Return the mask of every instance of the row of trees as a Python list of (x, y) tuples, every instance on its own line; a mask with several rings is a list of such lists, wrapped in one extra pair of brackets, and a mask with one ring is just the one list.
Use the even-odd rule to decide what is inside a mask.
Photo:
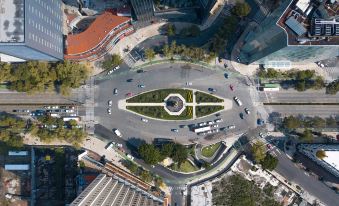
[(253, 143), (251, 149), (253, 157), (256, 162), (257, 163), (261, 164), (262, 168), (265, 169), (270, 170), (270, 171), (274, 170), (278, 163), (278, 159), (267, 152), (266, 146), (263, 142), (259, 141)]
[(26, 127), (26, 122), (22, 119), (12, 116), (8, 114), (0, 113), (0, 139), (6, 146), (11, 147), (21, 147), (23, 144), (23, 137), (22, 135), (30, 131), (30, 127)]
[(282, 80), (281, 84), (285, 85), (286, 84), (290, 84), (298, 91), (304, 91), (308, 89), (317, 89), (315, 90), (321, 89), (325, 87), (325, 83), (323, 77), (319, 76), (316, 75), (314, 70), (291, 70), (283, 72), (280, 71), (272, 68), (270, 68), (266, 70), (261, 70), (257, 73), (258, 77), (263, 78)]
[(75, 120), (67, 121), (69, 122), (64, 122), (62, 118), (56, 118), (49, 116), (43, 116), (38, 118), (39, 123), (35, 124), (32, 125), (31, 130), (31, 134), (40, 138), (41, 141), (46, 142), (50, 142), (54, 140), (63, 140), (74, 145), (75, 146), (79, 146), (80, 143), (83, 142), (84, 138), (85, 138), (86, 134), (82, 128), (77, 128), (77, 123)]
[(187, 148), (180, 144), (170, 143), (165, 144), (163, 145), (159, 148), (156, 147), (152, 144), (147, 144), (145, 143), (138, 148), (138, 151), (141, 157), (147, 164), (154, 165), (168, 157), (172, 158), (175, 163), (176, 161), (180, 167), (181, 162), (182, 164), (187, 158), (189, 153)]
[(67, 61), (56, 63), (51, 63), (35, 61), (28, 61), (28, 62), (17, 64), (12, 64), (0, 63), (0, 82), (7, 82), (10, 89), (15, 90), (19, 92), (26, 92), (30, 93), (39, 92), (43, 92), (47, 90), (55, 90), (59, 92), (64, 95), (70, 95), (70, 89), (79, 87), (88, 78), (89, 74), (89, 70), (85, 65), (73, 62)]
[(131, 161), (124, 161), (123, 163), (126, 168), (130, 170), (130, 172), (137, 176), (138, 176), (144, 181), (149, 183), (153, 181), (156, 187), (159, 187), (163, 185), (163, 181), (162, 178), (154, 174), (153, 174), (147, 170), (143, 169), (143, 168), (138, 166), (138, 165)]
[(315, 128), (319, 129), (326, 128), (335, 128), (339, 127), (339, 123), (335, 118), (331, 117), (325, 119), (320, 117), (309, 117), (303, 118), (296, 116), (291, 116), (293, 115), (286, 117), (283, 119), (282, 126), (283, 128), (293, 130), (291, 129), (304, 128)]

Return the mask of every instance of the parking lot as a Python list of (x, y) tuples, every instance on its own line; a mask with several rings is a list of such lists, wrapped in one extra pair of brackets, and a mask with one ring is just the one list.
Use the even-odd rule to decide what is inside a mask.
[[(100, 80), (96, 81), (97, 89), (95, 96), (95, 114), (99, 123), (111, 131), (115, 128), (119, 129), (124, 139), (135, 138), (151, 141), (155, 138), (169, 138), (182, 143), (188, 143), (194, 140), (196, 141), (203, 138), (211, 138), (210, 134), (202, 135), (198, 135), (189, 129), (193, 126), (201, 122), (214, 121), (222, 118), (222, 122), (218, 123), (218, 128), (226, 128), (231, 125), (235, 125), (235, 128), (226, 131), (227, 134), (232, 133), (236, 134), (244, 132), (250, 128), (255, 127), (256, 111), (253, 105), (245, 79), (241, 78), (237, 75), (230, 72), (227, 80), (222, 71), (215, 71), (197, 66), (182, 64), (163, 64), (152, 66), (141, 72), (131, 71), (115, 75), (114, 73), (106, 80)], [(150, 120), (147, 122), (141, 121), (141, 116), (118, 109), (118, 100), (126, 98), (126, 94), (133, 95), (149, 90), (165, 88), (184, 88), (186, 87), (193, 88), (208, 92), (208, 88), (216, 89), (213, 93), (221, 97), (232, 100), (233, 105), (233, 109), (221, 112), (216, 116), (214, 115), (190, 121), (166, 121)], [(238, 106), (233, 99), (236, 95), (241, 101), (243, 105)], [(112, 99), (111, 114), (108, 114), (108, 101)], [(225, 131), (218, 131), (217, 135), (225, 134)], [(250, 114), (246, 114), (244, 109), (249, 108)], [(117, 94), (113, 96), (113, 90), (117, 89)], [(138, 85), (145, 85), (145, 88), (138, 87)], [(185, 85), (190, 81), (193, 85)], [(244, 115), (242, 120), (239, 113)], [(173, 132), (175, 128), (179, 132)], [(229, 88), (231, 84), (233, 91)]]

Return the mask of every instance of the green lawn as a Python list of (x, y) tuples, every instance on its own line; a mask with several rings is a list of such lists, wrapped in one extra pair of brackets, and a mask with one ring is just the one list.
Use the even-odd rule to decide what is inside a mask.
[(220, 141), (219, 143), (218, 143), (204, 147), (202, 149), (202, 155), (206, 157), (212, 157), (221, 145)]
[(168, 120), (183, 120), (192, 119), (193, 117), (193, 107), (191, 106), (187, 106), (186, 109), (181, 113), (182, 114), (177, 116), (168, 114), (164, 107), (160, 106), (127, 106), (126, 109), (129, 110), (133, 111), (139, 114), (154, 118)]
[(191, 164), (187, 159), (186, 161), (181, 164), (179, 168), (178, 169), (178, 165), (177, 164), (173, 164), (171, 167), (171, 169), (175, 170), (176, 171), (190, 173), (188, 172), (193, 172), (199, 170), (196, 166)]
[(196, 100), (197, 103), (206, 102), (223, 102), (224, 100), (217, 97), (213, 95), (207, 93), (201, 92), (197, 92), (199, 91), (195, 92)]
[(224, 109), (224, 106), (196, 106), (196, 116), (199, 117), (206, 116), (208, 115)]
[(127, 100), (126, 102), (129, 103), (159, 103), (164, 102), (164, 100), (169, 94), (178, 93), (182, 95), (185, 98), (186, 102), (192, 102), (193, 100), (193, 94), (192, 90), (182, 89), (159, 89), (161, 90), (157, 90), (143, 93), (128, 99)]

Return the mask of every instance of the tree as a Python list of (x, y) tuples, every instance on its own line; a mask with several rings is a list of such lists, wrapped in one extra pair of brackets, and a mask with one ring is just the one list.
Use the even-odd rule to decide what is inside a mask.
[(176, 28), (174, 24), (167, 24), (166, 31), (167, 35), (170, 36), (174, 36), (176, 33)]
[(338, 125), (336, 120), (331, 116), (331, 117), (326, 119), (326, 123), (327, 127), (337, 127)]
[(302, 92), (300, 91), (305, 91), (306, 89), (306, 81), (304, 80), (299, 80), (301, 81), (297, 81), (296, 85), (295, 83), (295, 88), (296, 90)]
[(322, 160), (326, 157), (327, 157), (326, 152), (323, 150), (320, 150), (316, 151), (316, 157)]
[(260, 163), (261, 164), (263, 169), (269, 170), (271, 171), (275, 169), (278, 163), (278, 159), (275, 157), (267, 153), (265, 157)]
[(165, 44), (162, 50), (163, 53), (166, 58), (171, 58), (173, 55), (173, 53), (170, 48), (168, 44)]
[(162, 178), (158, 176), (157, 175), (154, 179), (155, 186), (158, 187), (162, 187), (164, 183)]
[(283, 126), (288, 129), (295, 129), (301, 127), (302, 123), (299, 119), (293, 116), (288, 116), (290, 117), (285, 117), (283, 121)]
[(305, 129), (303, 133), (303, 134), (300, 135), (300, 140), (307, 142), (312, 142), (314, 138), (311, 130)]
[(121, 64), (123, 61), (120, 55), (116, 54), (112, 54), (114, 55), (109, 56), (107, 59), (102, 62), (102, 68), (106, 70), (112, 69), (113, 68)]
[(171, 155), (171, 159), (172, 157), (173, 161), (177, 162), (180, 168), (181, 163), (182, 163), (186, 160), (188, 156), (188, 152), (187, 148), (180, 144), (175, 144), (173, 150), (173, 151)]
[(254, 158), (254, 160), (258, 163), (260, 163), (266, 156), (266, 148), (264, 143), (260, 141), (256, 141), (258, 142), (253, 143), (251, 148), (252, 154)]
[(128, 166), (127, 166), (131, 173), (132, 172), (133, 174), (137, 174), (138, 170), (138, 166), (134, 163), (132, 161), (128, 161)]
[(325, 85), (323, 77), (319, 76), (318, 75), (314, 81), (313, 86), (312, 88), (318, 90), (324, 88)]
[(168, 157), (172, 156), (172, 154), (174, 150), (174, 143), (169, 143), (162, 145), (161, 149), (161, 153), (163, 157)]
[(140, 175), (140, 177), (143, 181), (147, 182), (151, 182), (152, 181), (152, 177), (149, 171), (143, 170)]
[(145, 55), (147, 59), (151, 62), (152, 62), (152, 61), (155, 57), (155, 53), (153, 49), (151, 48), (149, 48), (145, 50)]
[(316, 117), (313, 118), (311, 124), (313, 128), (322, 128), (326, 127), (326, 120), (316, 116)]
[(138, 149), (138, 151), (141, 157), (147, 164), (151, 164), (152, 165), (156, 164), (160, 161), (162, 160), (161, 157), (161, 155), (158, 149), (155, 148), (154, 145), (144, 143), (146, 144), (141, 145)]
[(339, 79), (336, 80), (328, 84), (326, 88), (326, 93), (329, 94), (335, 95), (339, 90)]
[(250, 13), (251, 9), (250, 5), (249, 4), (245, 2), (243, 3), (237, 2), (235, 6), (232, 9), (232, 13), (233, 13), (238, 16), (240, 17), (244, 17), (248, 15)]
[(10, 81), (11, 79), (11, 68), (10, 64), (4, 62), (0, 62), (0, 82), (6, 81)]

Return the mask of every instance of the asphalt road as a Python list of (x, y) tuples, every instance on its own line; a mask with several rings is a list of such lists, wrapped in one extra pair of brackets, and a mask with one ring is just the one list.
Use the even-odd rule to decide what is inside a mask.
[[(189, 87), (205, 91), (211, 86), (217, 90), (215, 94), (224, 98), (232, 99), (234, 96), (238, 96), (243, 103), (243, 107), (239, 107), (233, 102), (233, 108), (227, 111), (221, 112), (221, 117), (225, 121), (218, 126), (223, 127), (232, 124), (236, 125), (236, 129), (233, 132), (241, 133), (255, 127), (256, 111), (252, 104), (249, 92), (249, 87), (244, 84), (244, 79), (231, 74), (229, 79), (225, 79), (222, 71), (215, 71), (191, 65), (189, 69), (182, 64), (163, 64), (161, 65), (155, 65), (148, 68), (147, 72), (141, 73), (137, 73), (134, 71), (126, 71), (111, 76), (101, 80), (96, 81), (97, 90), (95, 94), (95, 114), (99, 123), (110, 130), (117, 128), (121, 131), (125, 140), (131, 138), (142, 139), (150, 142), (155, 138), (169, 138), (182, 143), (187, 143), (196, 138), (202, 138), (186, 128), (180, 129), (178, 125), (186, 125), (193, 124), (204, 121), (213, 120), (218, 117), (212, 116), (190, 121), (167, 121), (149, 120), (149, 123), (142, 122), (140, 116), (126, 111), (118, 109), (118, 101), (125, 98), (125, 95), (130, 92), (134, 94), (154, 89), (167, 88), (179, 88), (186, 87), (185, 83), (189, 81), (194, 84)], [(245, 120), (241, 120), (239, 116), (240, 111), (244, 113), (244, 107), (250, 108), (251, 115), (245, 115)], [(112, 112), (111, 116), (107, 113), (108, 103), (108, 99), (113, 101)], [(118, 88), (118, 95), (113, 95), (113, 88)], [(170, 131), (174, 128), (179, 129), (179, 133), (174, 133)], [(234, 92), (229, 89), (230, 83), (235, 87)], [(136, 86), (139, 84), (144, 84), (146, 88), (140, 88)], [(133, 79), (133, 82), (127, 82), (126, 79)]]
[[(303, 92), (299, 92), (290, 88), (289, 90), (281, 90), (278, 92), (259, 92), (259, 98), (261, 102), (268, 103), (339, 103), (339, 93), (335, 95), (331, 95), (325, 94), (325, 90), (310, 90)], [(275, 112), (281, 113), (283, 115), (298, 115), (300, 114), (308, 116), (319, 116), (328, 117), (332, 115), (339, 115), (339, 105), (279, 105), (265, 105), (265, 109), (270, 113)]]
[(321, 201), (327, 205), (330, 206), (337, 206), (339, 202), (339, 196), (335, 192), (325, 185), (320, 181), (308, 175), (306, 175), (305, 171), (302, 170), (295, 165), (291, 160), (287, 158), (285, 154), (281, 153), (283, 154), (277, 155), (277, 157), (279, 161), (277, 168), (275, 170), (280, 174), (290, 181), (298, 184), (312, 195), (316, 197)]

